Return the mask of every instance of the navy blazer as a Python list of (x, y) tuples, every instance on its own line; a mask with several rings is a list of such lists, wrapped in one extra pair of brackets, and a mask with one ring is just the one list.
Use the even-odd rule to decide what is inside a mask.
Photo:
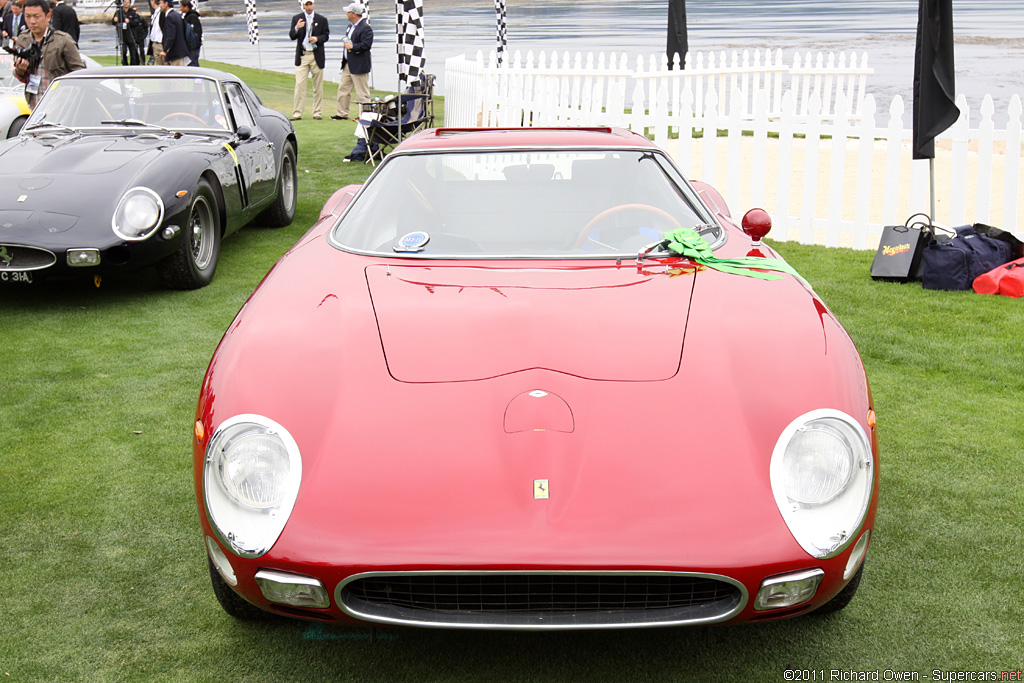
[[(321, 69), (325, 68), (325, 53), (324, 44), (329, 40), (329, 26), (327, 18), (318, 13), (313, 13), (313, 25), (310, 36), (318, 38), (318, 42), (315, 44), (314, 55), (317, 66)], [(296, 40), (295, 66), (300, 66), (303, 53), (302, 45), (305, 39), (306, 31), (306, 25), (301, 29), (296, 29), (297, 22), (306, 16), (304, 12), (294, 15), (291, 22), (290, 39)]]
[(2, 22), (3, 30), (7, 32), (9, 37), (14, 38), (18, 36), (22, 30), (26, 29), (27, 25), (24, 18), (24, 13), (16, 16), (12, 11), (3, 17)]
[(172, 8), (161, 16), (161, 26), (163, 33), (163, 50), (167, 53), (165, 58), (167, 62), (187, 57), (188, 51), (184, 33), (184, 24), (181, 14)]
[(373, 31), (365, 17), (356, 24), (351, 36), (352, 49), (347, 51), (347, 58), (343, 57), (341, 66), (342, 70), (347, 65), (351, 74), (368, 74), (371, 70), (371, 49), (373, 41)]

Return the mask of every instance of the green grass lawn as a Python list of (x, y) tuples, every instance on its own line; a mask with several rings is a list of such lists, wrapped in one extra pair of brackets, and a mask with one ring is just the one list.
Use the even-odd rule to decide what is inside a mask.
[[(1024, 506), (1024, 432), (1020, 418), (1024, 395), (1024, 301), (873, 282), (868, 275), (872, 253), (782, 243), (775, 245), (823, 296), (853, 336), (867, 365), (879, 418), (882, 485), (877, 525), (859, 594), (847, 609), (835, 615), (745, 626), (590, 633), (479, 633), (386, 629), (372, 645), (367, 631), (280, 620), (254, 624), (236, 622), (221, 610), (210, 589), (192, 486), (190, 436), (196, 399), (207, 363), (225, 327), (271, 265), (311, 224), (332, 190), (367, 177), (369, 166), (340, 163), (353, 144), (353, 123), (298, 121), (300, 203), (295, 224), (281, 230), (247, 229), (224, 241), (218, 273), (211, 286), (195, 292), (164, 292), (151, 272), (106, 278), (98, 289), (90, 281), (0, 290), (0, 681), (563, 681), (783, 681), (785, 669), (883, 671), (1018, 670), (1024, 663), (1024, 556), (1020, 534)], [(224, 66), (242, 75), (275, 109), (290, 110), (292, 76)]]

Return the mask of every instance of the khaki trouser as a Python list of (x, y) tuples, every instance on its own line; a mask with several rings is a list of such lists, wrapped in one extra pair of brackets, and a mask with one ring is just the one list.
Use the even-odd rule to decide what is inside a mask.
[(323, 70), (318, 67), (315, 60), (315, 55), (313, 51), (307, 51), (301, 58), (301, 64), (295, 68), (296, 82), (294, 96), (293, 117), (301, 116), (305, 105), (307, 76), (312, 75), (313, 95), (312, 112), (314, 117), (322, 116), (323, 92)]
[(161, 42), (152, 42), (152, 46), (154, 62), (154, 65), (167, 65), (163, 57), (161, 57), (160, 53), (163, 52), (163, 46)]
[[(354, 87), (358, 103), (370, 102), (369, 74), (351, 74), (347, 63), (341, 72), (337, 100), (337, 116), (349, 117), (350, 105), (350, 95)], [(356, 117), (362, 112), (359, 111)]]

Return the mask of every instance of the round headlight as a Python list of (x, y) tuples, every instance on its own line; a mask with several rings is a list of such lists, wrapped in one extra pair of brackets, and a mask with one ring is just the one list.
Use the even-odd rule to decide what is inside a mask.
[(257, 432), (248, 434), (245, 439), (237, 439), (228, 445), (220, 461), (220, 479), (227, 493), (239, 503), (258, 509), (265, 509), (279, 505), (285, 496), (290, 464), (288, 455), (281, 441), (272, 435)]
[(845, 490), (853, 470), (853, 450), (845, 437), (838, 429), (823, 421), (817, 421), (800, 428), (791, 440), (784, 454), (784, 482), (787, 496), (800, 503), (811, 505), (820, 505), (833, 499)]
[(850, 416), (836, 410), (817, 410), (803, 415), (786, 427), (776, 444), (770, 466), (770, 480), (777, 506), (794, 537), (810, 555), (820, 558), (830, 557), (847, 547), (856, 536), (868, 509), (873, 491), (873, 456), (868, 438), (862, 427)]
[(126, 240), (133, 241), (144, 239), (150, 236), (156, 229), (162, 220), (164, 211), (163, 202), (157, 194), (148, 188), (136, 187), (126, 192), (119, 203), (112, 220), (112, 228), (116, 234)]
[(240, 556), (257, 557), (265, 553), (273, 546), (283, 529), (297, 498), (302, 473), (301, 460), (297, 444), (282, 426), (267, 418), (256, 415), (239, 415), (224, 422), (216, 429), (207, 447), (204, 467), (203, 488), (208, 518), (215, 534), (224, 546)]

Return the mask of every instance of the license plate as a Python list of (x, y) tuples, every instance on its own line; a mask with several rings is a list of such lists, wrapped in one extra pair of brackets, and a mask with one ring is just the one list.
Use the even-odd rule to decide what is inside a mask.
[(0, 283), (8, 283), (29, 284), (33, 284), (33, 273), (29, 271), (0, 271)]

